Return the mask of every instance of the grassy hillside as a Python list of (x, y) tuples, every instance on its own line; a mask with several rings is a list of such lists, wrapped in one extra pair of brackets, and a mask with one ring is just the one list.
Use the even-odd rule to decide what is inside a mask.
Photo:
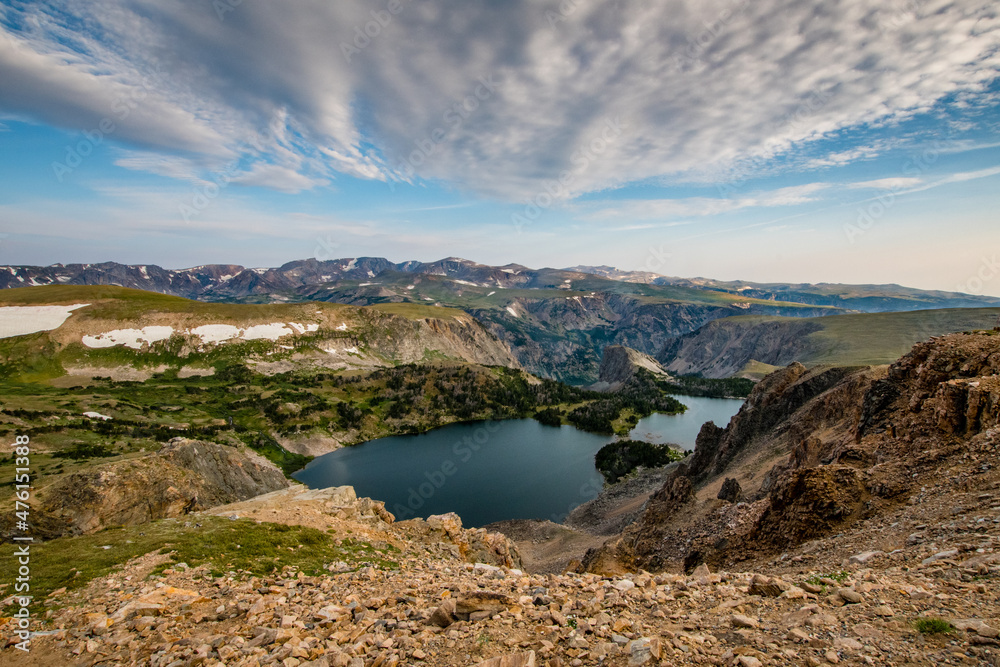
[(693, 333), (677, 338), (668, 345), (660, 356), (660, 361), (671, 371), (684, 374), (698, 374), (713, 378), (739, 376), (758, 379), (771, 370), (795, 361), (811, 366), (818, 365), (854, 366), (888, 364), (907, 353), (915, 343), (949, 333), (994, 328), (1000, 315), (1000, 308), (965, 308), (882, 313), (835, 315), (826, 317), (796, 318), (753, 315), (724, 318), (710, 322)]

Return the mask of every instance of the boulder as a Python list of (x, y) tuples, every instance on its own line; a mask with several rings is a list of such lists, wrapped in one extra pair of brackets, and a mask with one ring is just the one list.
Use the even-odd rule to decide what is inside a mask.
[(741, 499), (742, 493), (740, 485), (736, 479), (727, 477), (724, 481), (722, 486), (717, 496), (718, 499), (724, 500), (733, 503), (737, 502)]

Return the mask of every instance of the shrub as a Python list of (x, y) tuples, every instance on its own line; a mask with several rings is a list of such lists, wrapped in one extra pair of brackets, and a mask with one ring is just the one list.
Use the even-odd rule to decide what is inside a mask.
[(940, 618), (933, 617), (931, 618), (922, 618), (917, 620), (914, 625), (917, 631), (923, 634), (945, 634), (953, 632), (956, 627), (949, 622)]

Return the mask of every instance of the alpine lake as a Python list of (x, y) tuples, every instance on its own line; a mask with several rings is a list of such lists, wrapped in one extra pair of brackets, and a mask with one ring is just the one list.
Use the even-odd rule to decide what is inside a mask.
[[(548, 519), (559, 523), (573, 508), (596, 497), (605, 482), (593, 463), (596, 452), (615, 438), (586, 432), (570, 426), (546, 426), (532, 419), (453, 424), (421, 434), (386, 437), (319, 456), (293, 477), (311, 488), (351, 485), (358, 495), (385, 501), (387, 509), (400, 520), (456, 511), (467, 528), (510, 519)], [(680, 415), (654, 414), (639, 421), (630, 433), (631, 438), (693, 450), (698, 432), (707, 420), (724, 427), (742, 406), (743, 400), (676, 396), (688, 409)]]

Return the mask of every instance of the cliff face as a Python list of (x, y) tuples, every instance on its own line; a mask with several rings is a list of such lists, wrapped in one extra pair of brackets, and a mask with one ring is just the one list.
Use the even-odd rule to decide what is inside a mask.
[[(737, 455), (757, 445), (763, 437), (772, 442), (779, 436), (782, 440), (790, 439), (781, 431), (794, 430), (799, 421), (793, 417), (797, 411), (815, 398), (841, 382), (853, 370), (840, 368), (811, 371), (801, 364), (793, 363), (787, 367), (768, 376), (756, 386), (739, 412), (724, 429), (709, 422), (704, 425), (697, 439), (695, 452), (688, 463), (690, 476), (698, 480), (721, 474)], [(813, 426), (823, 420), (814, 418), (809, 420)]]
[(755, 361), (774, 366), (785, 366), (802, 357), (809, 347), (808, 334), (820, 330), (820, 325), (810, 321), (787, 321), (763, 322), (737, 319), (710, 322), (694, 332), (669, 340), (657, 354), (657, 358), (669, 371), (681, 374), (698, 374), (710, 378), (722, 378), (734, 376), (749, 363)]
[(732, 305), (712, 305), (700, 303), (649, 303), (632, 295), (598, 292), (590, 296), (569, 298), (518, 298), (510, 309), (468, 309), (492, 333), (510, 346), (519, 362), (531, 372), (570, 383), (589, 384), (597, 380), (603, 349), (610, 345), (625, 346), (663, 360), (662, 350), (679, 336), (683, 336), (716, 319), (755, 313), (784, 314), (799, 316), (824, 314), (822, 309), (798, 309), (758, 304)]
[(144, 457), (102, 465), (90, 471), (68, 475), (38, 491), (32, 513), (33, 532), (36, 537), (44, 539), (95, 532), (107, 527), (138, 524), (164, 518), (177, 517), (191, 512), (245, 499), (286, 487), (288, 483), (281, 471), (270, 462), (250, 450), (179, 438), (164, 446), (159, 452)]
[(591, 387), (599, 391), (616, 391), (633, 379), (639, 369), (647, 371), (654, 375), (666, 378), (670, 377), (653, 357), (624, 346), (609, 346), (604, 349), (599, 374), (599, 382)]
[(452, 317), (409, 319), (388, 315), (377, 315), (371, 322), (370, 329), (372, 333), (368, 338), (368, 351), (400, 363), (421, 362), (430, 354), (434, 354), (473, 363), (520, 368), (508, 345), (486, 330), (472, 316), (462, 314)]
[[(856, 522), (878, 516), (909, 500), (915, 489), (939, 488), (959, 470), (968, 489), (1000, 448), (1000, 334), (984, 333), (949, 335), (920, 344), (888, 369), (835, 369), (818, 372), (794, 364), (767, 377), (755, 390), (744, 407), (725, 429), (707, 423), (698, 438), (695, 454), (652, 496), (643, 517), (600, 550), (589, 554), (585, 564), (593, 569), (612, 569), (615, 563), (628, 568), (663, 569), (729, 563), (763, 553), (773, 553), (840, 530)], [(715, 497), (724, 477), (737, 478), (747, 502), (733, 505)]]

